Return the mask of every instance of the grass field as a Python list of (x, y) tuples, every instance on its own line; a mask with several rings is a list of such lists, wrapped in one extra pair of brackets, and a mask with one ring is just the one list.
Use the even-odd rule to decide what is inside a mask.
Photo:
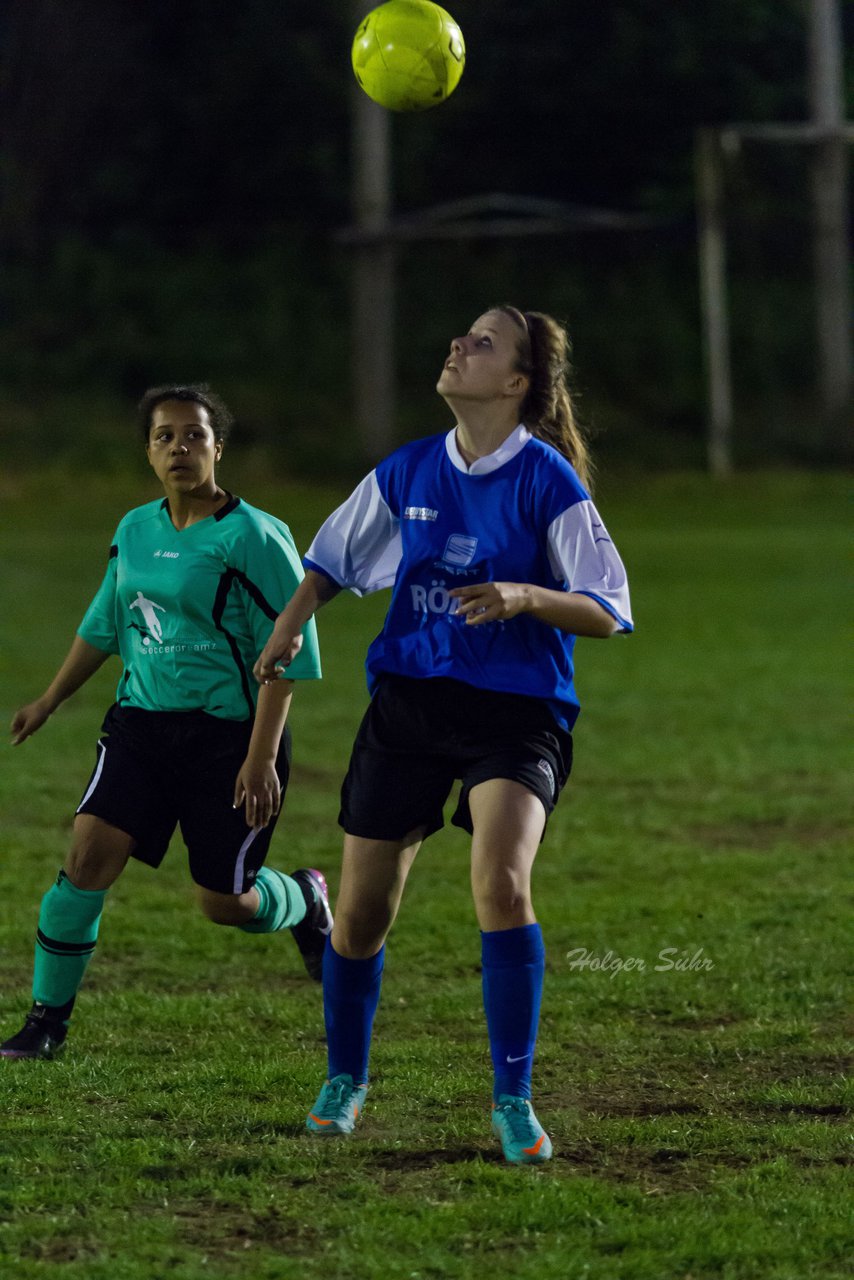
[[(179, 844), (158, 874), (133, 864), (111, 894), (65, 1058), (55, 1063), (4, 1063), (0, 1072), (0, 1272), (17, 1280), (142, 1280), (495, 1277), (613, 1280), (791, 1280), (849, 1276), (852, 1252), (845, 1001), (850, 972), (850, 756), (845, 760), (846, 699), (840, 602), (848, 484), (844, 477), (782, 474), (741, 477), (722, 487), (698, 476), (605, 480), (598, 500), (631, 572), (637, 635), (577, 646), (583, 712), (576, 735), (576, 769), (537, 863), (534, 892), (548, 947), (545, 1002), (535, 1078), (537, 1109), (554, 1138), (555, 1160), (540, 1169), (505, 1168), (488, 1135), (489, 1067), (480, 1006), (479, 941), (469, 896), (465, 837), (451, 828), (423, 848), (389, 947), (368, 1107), (358, 1136), (334, 1145), (312, 1142), (301, 1128), (325, 1068), (319, 989), (305, 979), (289, 936), (254, 937), (209, 925), (196, 913)], [(0, 717), (39, 692), (51, 675), (96, 584), (114, 525), (126, 508), (153, 495), (146, 481), (35, 475), (2, 479)], [(0, 748), (2, 951), (0, 997), (3, 1036), (15, 1030), (28, 1003), (36, 904), (58, 868), (118, 670), (111, 665), (20, 749)], [(337, 789), (365, 698), (361, 662), (385, 601), (343, 598), (320, 617), (326, 680), (297, 693), (293, 714), (296, 768), (270, 861), (281, 868), (318, 864), (338, 883)], [(301, 547), (340, 494), (244, 479), (234, 488), (288, 519)]]

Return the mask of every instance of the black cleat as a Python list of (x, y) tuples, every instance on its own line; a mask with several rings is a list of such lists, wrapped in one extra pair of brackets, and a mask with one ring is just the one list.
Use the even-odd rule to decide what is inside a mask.
[(329, 904), (327, 883), (322, 873), (315, 869), (301, 869), (292, 873), (292, 877), (300, 886), (306, 898), (307, 912), (303, 920), (291, 929), (310, 977), (316, 981), (322, 981), (322, 962), (327, 938), (333, 928), (333, 918)]
[(74, 1000), (59, 1008), (46, 1005), (38, 1001), (34, 1002), (23, 1027), (17, 1034), (0, 1045), (0, 1056), (15, 1059), (52, 1059), (58, 1056), (63, 1050), (68, 1028), (65, 1020), (70, 1014)]

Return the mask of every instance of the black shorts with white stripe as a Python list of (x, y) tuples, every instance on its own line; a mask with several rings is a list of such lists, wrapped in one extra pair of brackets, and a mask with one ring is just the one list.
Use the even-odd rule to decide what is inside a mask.
[[(232, 807), (237, 775), (246, 758), (253, 722), (224, 720), (201, 711), (158, 712), (114, 705), (106, 714), (97, 748), (99, 758), (76, 813), (92, 815), (130, 835), (136, 841), (132, 856), (154, 868), (161, 864), (176, 827), (180, 828), (188, 852), (191, 876), (198, 885), (223, 894), (239, 894), (251, 887), (267, 853), (277, 818), (266, 827), (253, 830), (246, 825), (245, 809)], [(286, 727), (275, 766), (284, 796), (290, 770), (290, 735)]]

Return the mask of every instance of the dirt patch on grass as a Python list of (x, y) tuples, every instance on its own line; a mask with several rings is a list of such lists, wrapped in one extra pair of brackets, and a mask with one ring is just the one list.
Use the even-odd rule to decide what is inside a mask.
[(481, 1148), (473, 1146), (463, 1146), (455, 1148), (412, 1149), (408, 1150), (394, 1149), (375, 1152), (373, 1162), (378, 1169), (393, 1172), (405, 1173), (422, 1171), (438, 1167), (475, 1161), (483, 1161), (487, 1163), (503, 1163), (503, 1157), (497, 1148)]
[(58, 1264), (91, 1261), (106, 1254), (105, 1248), (95, 1241), (72, 1236), (30, 1242), (21, 1246), (19, 1256), (53, 1264)]
[(701, 1155), (678, 1147), (656, 1147), (644, 1149), (626, 1145), (583, 1144), (574, 1146), (561, 1144), (554, 1157), (558, 1165), (568, 1166), (573, 1171), (619, 1183), (636, 1185), (651, 1195), (700, 1190), (707, 1186), (716, 1170), (723, 1168), (743, 1168), (751, 1162), (749, 1157), (726, 1152), (708, 1152)]
[[(709, 1184), (715, 1171), (724, 1168), (743, 1168), (751, 1163), (750, 1157), (725, 1152), (693, 1153), (682, 1148), (658, 1146), (644, 1149), (626, 1144), (600, 1143), (568, 1143), (557, 1138), (553, 1161), (536, 1168), (541, 1176), (568, 1178), (579, 1175), (639, 1187), (648, 1195), (659, 1195), (701, 1190)], [(373, 1161), (391, 1186), (417, 1183), (432, 1170), (454, 1164), (480, 1162), (504, 1166), (504, 1160), (497, 1147), (485, 1149), (470, 1146), (449, 1150), (435, 1148), (419, 1150), (377, 1152)]]
[(749, 1154), (714, 1148), (690, 1151), (679, 1147), (660, 1147), (642, 1148), (628, 1145), (560, 1144), (555, 1153), (555, 1162), (576, 1172), (616, 1182), (639, 1186), (648, 1196), (705, 1190), (716, 1177), (766, 1163), (781, 1156), (794, 1168), (850, 1167), (854, 1160), (848, 1155), (817, 1156), (797, 1151), (781, 1150), (775, 1143)]
[(712, 849), (730, 849), (738, 847), (761, 851), (767, 851), (782, 843), (794, 844), (804, 848), (813, 848), (845, 839), (850, 839), (852, 829), (843, 822), (792, 823), (784, 818), (759, 818), (717, 823), (696, 824), (685, 829), (685, 833), (690, 840)]
[(843, 1105), (833, 1104), (804, 1104), (783, 1101), (760, 1104), (759, 1110), (781, 1114), (788, 1114), (809, 1116), (827, 1119), (839, 1119), (850, 1115), (850, 1108)]
[(592, 1115), (599, 1117), (634, 1117), (643, 1118), (673, 1115), (695, 1115), (704, 1114), (705, 1109), (695, 1103), (686, 1100), (658, 1099), (630, 1099), (620, 1100), (612, 1098), (590, 1097), (584, 1107)]
[[(740, 1116), (761, 1122), (774, 1115), (781, 1117), (810, 1117), (832, 1123), (841, 1122), (851, 1115), (851, 1108), (841, 1103), (807, 1103), (790, 1100), (765, 1100), (740, 1097), (733, 1091), (737, 1081), (733, 1079), (730, 1084), (733, 1088), (722, 1095), (719, 1089), (706, 1087), (700, 1103), (685, 1099), (596, 1093), (553, 1101), (584, 1113), (594, 1119), (634, 1118), (641, 1119), (674, 1116), (702, 1116), (707, 1117)], [(783, 1084), (783, 1076), (769, 1074), (768, 1083)], [(749, 1084), (752, 1093), (757, 1083), (756, 1077), (750, 1077)]]
[(174, 1209), (173, 1216), (177, 1231), (184, 1243), (200, 1250), (208, 1257), (243, 1255), (258, 1246), (288, 1254), (312, 1252), (319, 1244), (322, 1233), (312, 1224), (287, 1217), (274, 1204), (262, 1213), (248, 1212), (225, 1208), (220, 1204), (205, 1205), (199, 1202)]
[(725, 1012), (719, 1014), (702, 1016), (698, 1013), (694, 1015), (682, 1013), (676, 1013), (666, 1009), (650, 1010), (650, 1017), (654, 1019), (656, 1031), (670, 1029), (700, 1031), (717, 1030), (745, 1022), (745, 1017)]

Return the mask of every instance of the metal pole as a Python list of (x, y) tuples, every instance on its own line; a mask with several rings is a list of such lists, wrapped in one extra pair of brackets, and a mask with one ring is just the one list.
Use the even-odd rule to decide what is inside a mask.
[(814, 148), (812, 170), (814, 221), (814, 269), (816, 286), (820, 392), (826, 442), (833, 448), (842, 429), (851, 393), (851, 340), (850, 263), (848, 239), (847, 146), (844, 131), (845, 113), (841, 45), (841, 18), (839, 0), (811, 0), (809, 23), (809, 94), (812, 121), (823, 135)]
[(707, 460), (711, 474), (725, 477), (732, 472), (732, 396), (729, 331), (727, 310), (725, 233), (722, 213), (723, 171), (720, 133), (711, 129), (700, 129), (696, 137), (696, 177), (702, 331), (708, 393)]
[[(352, 379), (357, 434), (366, 460), (376, 463), (395, 444), (395, 370), (394, 339), (395, 247), (378, 241), (367, 244), (356, 243), (352, 281)], [(352, 93), (352, 202), (355, 225), (362, 230), (374, 230), (387, 224), (392, 206), (389, 113), (370, 100), (354, 82)], [(363, 2), (353, 7), (354, 26), (365, 16), (366, 6)]]

